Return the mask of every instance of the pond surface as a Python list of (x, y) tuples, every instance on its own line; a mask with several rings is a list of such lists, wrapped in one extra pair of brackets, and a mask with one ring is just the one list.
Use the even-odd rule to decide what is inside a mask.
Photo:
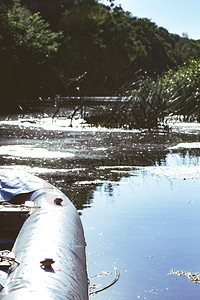
[(119, 269), (120, 275), (119, 280), (109, 288), (92, 296), (91, 299), (113, 300), (118, 299), (130, 300), (135, 299), (199, 299), (200, 291), (200, 279), (196, 273), (200, 272), (199, 254), (200, 244), (200, 195), (199, 191), (200, 181), (200, 136), (198, 127), (182, 128), (176, 129), (171, 133), (163, 132), (131, 131), (98, 129), (80, 125), (79, 121), (75, 122), (73, 128), (68, 127), (66, 120), (57, 120), (53, 123), (49, 118), (32, 119), (15, 120), (3, 119), (0, 123), (0, 166), (28, 171), (45, 179), (59, 188), (73, 201), (81, 216), (87, 243), (87, 250), (88, 270), (92, 287), (98, 290), (111, 283), (115, 276), (115, 268)]

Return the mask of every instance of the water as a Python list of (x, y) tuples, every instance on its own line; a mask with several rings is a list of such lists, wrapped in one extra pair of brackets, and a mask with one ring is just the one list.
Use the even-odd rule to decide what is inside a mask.
[(200, 285), (189, 280), (187, 276), (170, 275), (172, 269), (195, 273), (199, 272), (200, 210), (199, 187), (200, 180), (199, 143), (199, 136), (196, 132), (175, 132), (170, 135), (166, 133), (96, 129), (85, 126), (80, 128), (80, 122), (74, 123), (74, 127), (70, 128), (64, 119), (52, 124), (52, 120), (42, 118), (37, 120), (25, 121), (3, 121), (0, 125), (0, 165), (30, 172), (47, 180), (65, 192), (76, 206), (81, 216), (87, 243), (87, 256), (89, 277), (100, 275), (90, 279), (90, 285), (99, 289), (112, 282), (115, 276), (115, 267), (120, 271), (120, 278), (113, 286), (91, 297), (91, 299), (124, 299), (128, 300), (137, 299), (199, 299)]
[(118, 184), (110, 186), (106, 183), (96, 189), (90, 209), (82, 210), (82, 220), (84, 225), (87, 243), (89, 274), (95, 274), (112, 270), (115, 265), (119, 270), (121, 275), (119, 281), (111, 288), (96, 296), (96, 299), (199, 299), (199, 286), (191, 282), (186, 278), (176, 277), (169, 274), (172, 269), (198, 272), (200, 267), (199, 263), (200, 213), (199, 190), (199, 179), (191, 180), (172, 179), (164, 176), (154, 176), (148, 171), (137, 171), (129, 177), (121, 179)]

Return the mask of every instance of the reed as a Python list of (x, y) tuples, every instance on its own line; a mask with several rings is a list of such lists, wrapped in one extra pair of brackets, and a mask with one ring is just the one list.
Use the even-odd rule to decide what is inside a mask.
[(149, 77), (141, 79), (136, 85), (130, 84), (123, 96), (124, 101), (119, 101), (113, 105), (105, 106), (100, 106), (87, 117), (87, 121), (96, 125), (100, 125), (109, 127), (128, 128), (126, 129), (141, 128), (151, 129), (160, 127), (164, 122), (165, 118), (170, 115), (183, 115), (187, 120), (192, 116), (195, 120), (200, 121), (200, 60), (191, 59), (180, 68), (177, 71), (171, 70), (163, 76), (159, 77), (155, 80)]

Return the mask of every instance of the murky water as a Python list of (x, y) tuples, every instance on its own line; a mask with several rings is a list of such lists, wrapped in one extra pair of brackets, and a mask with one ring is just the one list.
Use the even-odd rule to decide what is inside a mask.
[(17, 121), (0, 122), (0, 166), (28, 171), (47, 180), (62, 190), (73, 202), (80, 213), (86, 235), (88, 268), (90, 279), (90, 284), (98, 290), (111, 283), (115, 276), (115, 267), (120, 271), (120, 278), (113, 286), (91, 297), (91, 299), (124, 299), (128, 300), (137, 299), (199, 299), (200, 291), (200, 285), (189, 280), (187, 276), (170, 275), (172, 269), (195, 273), (200, 272), (199, 254), (200, 242), (200, 198), (199, 194), (200, 174), (200, 137), (198, 128), (192, 127), (191, 131), (177, 130), (171, 134), (160, 132), (132, 131), (97, 129), (86, 126), (80, 127), (79, 121), (75, 122), (73, 128), (68, 127), (67, 121), (59, 119), (54, 123), (48, 118)]

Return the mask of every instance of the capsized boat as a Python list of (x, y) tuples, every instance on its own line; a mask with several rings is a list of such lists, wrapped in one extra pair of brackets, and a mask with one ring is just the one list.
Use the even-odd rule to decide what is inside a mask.
[(0, 222), (1, 228), (7, 227), (11, 224), (12, 229), (19, 230), (17, 237), (11, 250), (11, 252), (6, 249), (0, 251), (0, 300), (11, 300), (34, 299), (51, 300), (67, 299), (71, 300), (76, 299), (88, 300), (88, 280), (85, 249), (85, 239), (82, 224), (78, 212), (70, 201), (62, 192), (45, 181), (30, 174), (18, 173), (0, 170)]

